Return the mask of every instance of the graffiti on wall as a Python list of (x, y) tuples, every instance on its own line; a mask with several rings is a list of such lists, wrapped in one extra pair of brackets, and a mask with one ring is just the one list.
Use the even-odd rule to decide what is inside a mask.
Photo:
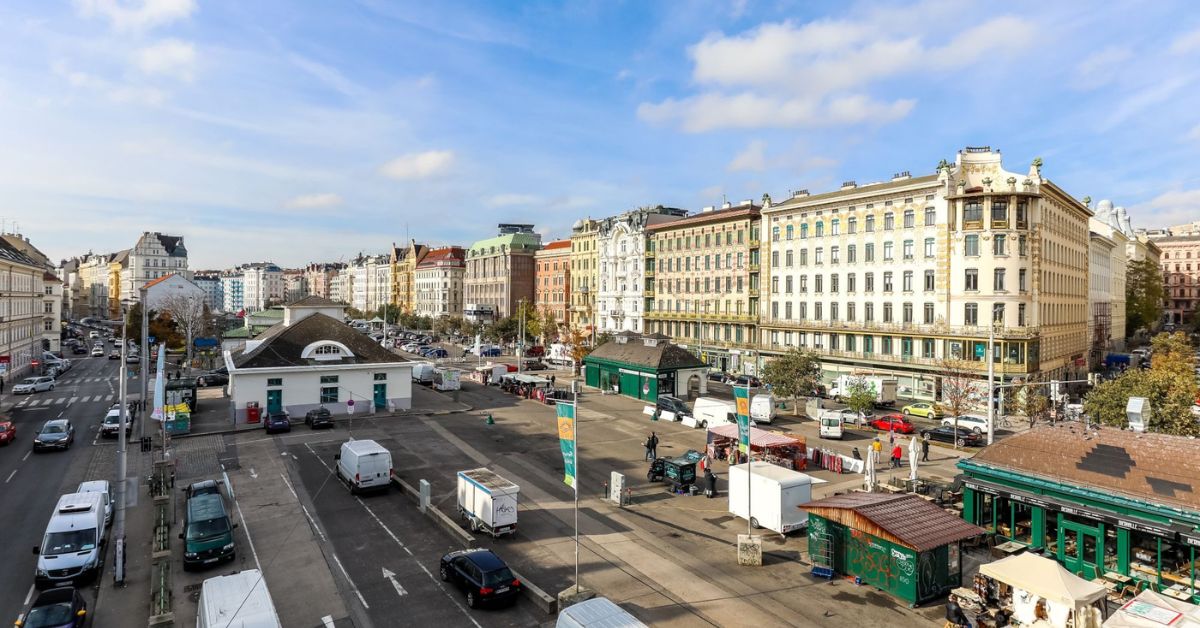
[(894, 592), (912, 589), (916, 566), (906, 552), (884, 545), (874, 538), (859, 531), (851, 531), (847, 556), (849, 560), (849, 572), (880, 588)]

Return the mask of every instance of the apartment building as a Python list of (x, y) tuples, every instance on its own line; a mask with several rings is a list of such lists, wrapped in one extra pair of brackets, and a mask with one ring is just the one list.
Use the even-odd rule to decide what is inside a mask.
[(597, 235), (599, 231), (599, 221), (589, 218), (579, 220), (572, 226), (570, 262), (571, 293), (570, 325), (581, 333), (586, 335), (594, 333), (595, 317), (595, 302), (598, 283), (599, 260), (597, 246)]
[(243, 272), (239, 269), (222, 271), (220, 277), (222, 301), (222, 310), (231, 314), (235, 314), (245, 309), (245, 290)]
[(223, 297), (222, 288), (221, 275), (220, 271), (196, 271), (193, 275), (192, 282), (204, 291), (204, 301), (210, 312), (219, 312), (223, 310), (224, 301)]
[(646, 228), (678, 220), (687, 215), (687, 210), (659, 206), (645, 207), (600, 220), (596, 241), (598, 256), (598, 280), (595, 303), (595, 317), (600, 332), (614, 333), (622, 331), (643, 332), (644, 328), (645, 298)]
[(112, 256), (107, 254), (96, 254), (89, 252), (78, 260), (79, 282), (75, 297), (76, 301), (73, 306), (78, 318), (91, 317), (107, 318), (108, 314), (109, 276), (109, 261)]
[(464, 300), (465, 250), (461, 247), (453, 246), (432, 249), (425, 253), (416, 267), (414, 274), (415, 289), (414, 304), (416, 314), (433, 318), (440, 317), (463, 317)]
[(763, 203), (762, 228), (769, 235), (763, 251), (769, 267), (760, 336), (763, 353), (778, 354), (798, 345), (821, 353), (828, 377), (847, 371), (896, 375), (909, 395), (940, 400), (939, 362), (945, 359), (961, 359), (984, 375), (987, 368), (989, 333), (995, 337), (991, 358), (998, 376), (1006, 380), (1034, 373), (1067, 380), (1086, 372), (1090, 209), (1042, 176), (1040, 159), (1023, 175), (1003, 170), (1000, 152), (983, 147), (960, 150), (953, 164), (943, 161), (933, 175), (914, 177), (903, 171), (887, 182), (861, 185), (846, 181), (838, 191), (814, 195), (801, 191), (779, 204)]
[(267, 262), (245, 264), (241, 267), (242, 275), (242, 309), (249, 313), (265, 310), (274, 305), (282, 304), (284, 297), (283, 272), (281, 268), (273, 263)]
[(345, 267), (345, 263), (310, 263), (304, 269), (304, 276), (308, 295), (331, 299), (330, 289), (332, 278)]
[(541, 247), (541, 236), (533, 231), (533, 224), (499, 224), (497, 236), (476, 242), (466, 252), (466, 272), (464, 280), (464, 317), (474, 322), (488, 323), (512, 315), (521, 300), (532, 302), (534, 297), (534, 255)]
[(757, 374), (758, 324), (760, 293), (760, 235), (761, 207), (748, 200), (736, 206), (727, 203), (721, 208), (708, 207), (689, 217), (648, 227), (646, 239), (645, 292), (646, 330), (671, 336), (681, 346), (693, 351), (706, 363), (723, 371)]
[(335, 302), (343, 304), (349, 304), (353, 296), (353, 273), (349, 267), (342, 267), (332, 274), (329, 280), (329, 299)]
[(352, 277), (350, 306), (362, 312), (375, 312), (386, 306), (392, 306), (392, 264), (388, 255), (364, 255), (360, 253), (349, 265), (347, 269)]
[(430, 249), (425, 245), (417, 244), (414, 240), (410, 240), (409, 244), (399, 247), (392, 245), (390, 262), (391, 270), (391, 292), (390, 303), (399, 307), (401, 312), (408, 313), (413, 313), (415, 309), (416, 290), (415, 275), (418, 266)]
[[(1154, 237), (1152, 241), (1161, 251), (1160, 265), (1165, 283), (1165, 297), (1163, 323), (1178, 326), (1193, 321), (1200, 303), (1200, 230), (1192, 235), (1170, 235)], [(1183, 226), (1170, 228), (1173, 233), (1187, 233)]]
[(44, 285), (46, 270), (44, 263), (24, 253), (4, 239), (0, 237), (0, 376), (10, 383), (37, 370), (41, 354), (46, 348), (44, 344), (47, 314), (45, 308), (47, 296)]
[[(1112, 202), (1108, 200), (1100, 200), (1094, 214), (1088, 221), (1089, 235), (1089, 292), (1088, 327), (1089, 367), (1097, 368), (1104, 363), (1105, 357), (1110, 351), (1123, 351), (1126, 314), (1126, 301), (1127, 247), (1129, 240)], [(1125, 208), (1119, 208), (1123, 215)]]
[(120, 295), (115, 305), (110, 302), (110, 311), (116, 311), (119, 317), (120, 300), (136, 301), (140, 300), (141, 289), (150, 281), (174, 273), (190, 280), (193, 274), (188, 269), (188, 254), (182, 236), (175, 236), (154, 232), (143, 232), (133, 247), (118, 254), (111, 263), (110, 270), (115, 273), (115, 289), (109, 294)]
[(304, 269), (285, 269), (283, 273), (284, 296), (283, 303), (288, 304), (293, 303), (302, 299), (308, 295), (308, 284), (306, 278)]
[[(540, 312), (550, 312), (559, 325), (564, 328), (570, 324), (569, 312), (571, 266), (571, 239), (552, 241), (535, 254), (535, 291), (534, 301), (536, 309)], [(557, 336), (558, 329), (545, 334), (549, 340)]]

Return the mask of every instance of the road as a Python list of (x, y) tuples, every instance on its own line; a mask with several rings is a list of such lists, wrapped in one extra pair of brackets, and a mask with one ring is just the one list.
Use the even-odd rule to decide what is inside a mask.
[[(5, 545), (10, 552), (5, 558), (5, 569), (0, 570), (0, 618), (16, 618), (33, 594), (32, 583), (37, 558), (29, 549), (41, 543), (43, 534), (59, 496), (71, 492), (85, 479), (87, 474), (101, 450), (110, 455), (115, 452), (115, 442), (111, 440), (94, 442), (104, 415), (116, 398), (118, 387), (118, 361), (80, 356), (72, 359), (73, 368), (60, 377), (54, 390), (22, 396), (5, 395), (0, 412), (11, 416), (17, 431), (17, 442), (0, 450), (0, 529), (5, 530)], [(32, 440), (45, 420), (64, 418), (70, 420), (77, 430), (74, 446), (64, 452), (32, 453)], [(95, 599), (95, 586), (90, 586), (85, 589), (91, 605)], [(106, 576), (111, 565), (111, 555), (106, 558)]]

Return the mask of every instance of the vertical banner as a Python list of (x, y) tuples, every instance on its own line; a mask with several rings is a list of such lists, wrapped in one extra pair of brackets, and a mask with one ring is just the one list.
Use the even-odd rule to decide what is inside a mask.
[(564, 482), (569, 486), (576, 488), (576, 461), (577, 449), (575, 425), (575, 404), (560, 402), (556, 404), (557, 412), (558, 430), (564, 462)]
[(749, 387), (734, 387), (734, 393), (736, 405), (736, 419), (738, 427), (739, 439), (739, 452), (744, 453), (748, 455), (750, 450), (750, 408)]

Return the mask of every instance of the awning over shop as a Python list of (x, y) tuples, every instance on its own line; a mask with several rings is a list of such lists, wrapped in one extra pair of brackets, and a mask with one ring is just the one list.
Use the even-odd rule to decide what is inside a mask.
[(1025, 552), (994, 562), (980, 565), (980, 573), (999, 581), (1070, 608), (1090, 604), (1104, 597), (1106, 593), (1105, 587), (1079, 577), (1064, 568), (1055, 561), (1029, 552)]
[(1200, 628), (1200, 606), (1183, 601), (1170, 598), (1146, 589), (1124, 605), (1103, 623), (1103, 628), (1161, 628), (1166, 625), (1175, 628)]
[[(793, 438), (770, 432), (750, 426), (751, 443), (752, 447), (765, 448), (796, 445), (800, 442)], [(739, 435), (737, 424), (727, 424), (710, 428), (708, 431), (712, 434), (728, 438), (737, 439)]]

